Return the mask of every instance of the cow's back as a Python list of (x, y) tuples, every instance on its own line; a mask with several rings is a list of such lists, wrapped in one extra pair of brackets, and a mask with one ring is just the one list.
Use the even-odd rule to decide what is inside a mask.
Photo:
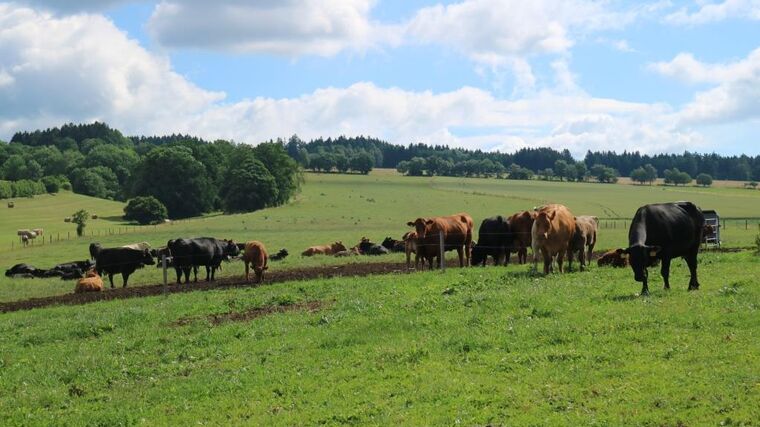
[[(629, 231), (629, 241), (630, 247), (643, 242), (639, 241), (645, 238), (644, 244), (648, 246), (658, 246), (665, 249), (674, 256), (679, 256), (694, 248), (699, 246), (705, 221), (704, 216), (699, 208), (691, 202), (679, 202), (675, 203), (654, 204), (643, 206), (637, 211)], [(647, 236), (640, 236), (643, 230)]]
[(245, 245), (243, 260), (253, 264), (254, 268), (263, 267), (267, 266), (268, 255), (265, 247), (262, 242), (256, 241), (248, 241)]

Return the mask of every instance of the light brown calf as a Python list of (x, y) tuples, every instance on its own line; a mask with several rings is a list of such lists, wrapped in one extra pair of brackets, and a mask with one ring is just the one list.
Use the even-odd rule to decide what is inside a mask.
[(338, 252), (347, 250), (347, 248), (343, 245), (341, 241), (337, 241), (333, 243), (328, 245), (322, 245), (314, 246), (307, 248), (303, 253), (302, 251), (302, 256), (312, 256), (321, 254), (322, 255), (329, 255), (334, 254)]
[(263, 243), (256, 241), (250, 241), (245, 243), (244, 252), (243, 251), (242, 259), (245, 265), (245, 275), (246, 281), (249, 281), (250, 266), (252, 265), (256, 279), (256, 283), (261, 283), (263, 277), (264, 271), (268, 269), (267, 263), (268, 261), (268, 253)]

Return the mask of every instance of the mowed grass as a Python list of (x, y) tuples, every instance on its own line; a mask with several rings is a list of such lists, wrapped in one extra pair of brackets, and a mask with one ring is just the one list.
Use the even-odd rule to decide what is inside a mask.
[[(662, 291), (658, 273), (651, 271), (652, 297), (639, 298), (629, 270), (599, 269), (562, 275), (532, 276), (519, 269), (498, 267), (457, 269), (412, 274), (293, 282), (257, 288), (232, 289), (0, 314), (0, 425), (430, 425), (756, 425), (760, 416), (760, 258), (748, 252), (733, 254), (701, 254), (701, 290), (687, 293), (687, 269), (680, 259), (673, 265), (672, 290)], [(278, 313), (250, 320), (213, 323), (205, 317), (267, 306), (284, 306), (317, 300), (325, 304), (320, 311)]]
[[(399, 239), (408, 229), (405, 223), (418, 217), (468, 212), (473, 216), (477, 227), (484, 218), (499, 214), (506, 215), (550, 202), (566, 204), (577, 215), (596, 215), (603, 219), (597, 249), (617, 248), (627, 244), (627, 220), (605, 221), (604, 218), (630, 218), (639, 206), (649, 203), (678, 200), (691, 200), (706, 209), (713, 208), (726, 217), (760, 216), (760, 191), (726, 188), (669, 187), (434, 177), (403, 177), (390, 170), (378, 170), (367, 176), (327, 174), (307, 174), (303, 192), (288, 205), (245, 214), (231, 215), (212, 214), (202, 218), (178, 221), (170, 225), (127, 227), (121, 219), (122, 204), (69, 194), (18, 200), (14, 209), (0, 207), (0, 235), (8, 237), (0, 247), (1, 267), (6, 268), (22, 261), (46, 269), (58, 263), (89, 258), (87, 246), (94, 240), (111, 247), (145, 240), (154, 246), (163, 246), (170, 238), (208, 236), (234, 239), (241, 242), (254, 239), (263, 241), (271, 253), (286, 247), (292, 255), (283, 262), (272, 264), (273, 269), (342, 263), (347, 260), (328, 257), (303, 258), (299, 255), (306, 247), (341, 240), (350, 248), (366, 235), (378, 243), (387, 235)], [(47, 236), (74, 234), (74, 225), (62, 221), (80, 206), (102, 217), (89, 223), (86, 237), (20, 249), (11, 250), (11, 241), (17, 242), (17, 228), (45, 227)], [(3, 276), (0, 280), (0, 301), (72, 292), (73, 284), (55, 279), (39, 280), (7, 279)], [(743, 222), (729, 222), (722, 239), (727, 246), (749, 246), (757, 233), (757, 223), (750, 223), (746, 231)], [(130, 285), (153, 284), (163, 280), (160, 269), (149, 267), (136, 272), (130, 279)], [(242, 274), (242, 263), (224, 264), (223, 276)], [(399, 254), (388, 257), (352, 259), (351, 261), (372, 262), (404, 259)], [(107, 230), (118, 232), (128, 230), (126, 234), (105, 235)], [(121, 287), (121, 278), (117, 277), (114, 284)]]

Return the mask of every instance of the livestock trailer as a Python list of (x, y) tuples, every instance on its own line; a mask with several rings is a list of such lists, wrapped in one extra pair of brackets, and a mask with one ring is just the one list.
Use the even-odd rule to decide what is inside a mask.
[(720, 218), (718, 214), (715, 210), (702, 210), (705, 220), (705, 226), (702, 242), (706, 248), (709, 245), (720, 247), (721, 242), (720, 235)]

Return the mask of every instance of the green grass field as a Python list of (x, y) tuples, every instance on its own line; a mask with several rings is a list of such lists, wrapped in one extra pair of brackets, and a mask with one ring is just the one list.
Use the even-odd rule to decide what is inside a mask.
[[(405, 223), (419, 216), (445, 215), (463, 211), (472, 214), (477, 227), (483, 218), (499, 214), (506, 215), (550, 202), (564, 203), (577, 215), (587, 214), (596, 215), (603, 219), (597, 249), (608, 249), (627, 245), (627, 220), (608, 221), (603, 218), (629, 218), (642, 204), (678, 200), (691, 200), (706, 209), (713, 208), (726, 217), (760, 217), (760, 192), (732, 188), (660, 187), (484, 179), (403, 177), (390, 170), (379, 170), (368, 176), (327, 174), (307, 174), (307, 182), (297, 199), (285, 206), (239, 215), (210, 215), (202, 218), (179, 221), (169, 225), (139, 227), (127, 226), (120, 218), (122, 204), (67, 193), (17, 200), (15, 209), (0, 208), (0, 235), (7, 238), (0, 245), (0, 256), (4, 269), (22, 261), (45, 269), (58, 263), (89, 257), (87, 247), (93, 240), (109, 246), (145, 241), (155, 246), (163, 246), (170, 238), (208, 236), (246, 241), (254, 239), (264, 241), (271, 253), (286, 247), (292, 256), (272, 268), (280, 268), (341, 263), (346, 260), (327, 257), (303, 258), (299, 255), (307, 246), (341, 240), (350, 247), (365, 235), (378, 242), (388, 235), (398, 239), (408, 228)], [(72, 292), (72, 283), (58, 280), (9, 280), (2, 277), (0, 281), (0, 301)], [(753, 243), (758, 227), (756, 220), (745, 229), (744, 221), (729, 221), (723, 232), (724, 245), (744, 248)], [(57, 241), (58, 236), (74, 236), (75, 226), (62, 220), (80, 207), (100, 215), (101, 219), (91, 221), (85, 238)], [(47, 238), (54, 237), (52, 243), (19, 249), (16, 229), (45, 227)], [(132, 285), (158, 282), (163, 279), (160, 270), (147, 267), (129, 278)], [(234, 263), (224, 266), (223, 276), (242, 274), (242, 264)], [(363, 262), (382, 261), (377, 258), (362, 258)], [(388, 259), (401, 260), (402, 256), (394, 255)], [(119, 277), (115, 285), (122, 285)], [(105, 235), (112, 230), (116, 235)]]
[[(359, 278), (337, 278), (113, 301), (0, 314), (0, 425), (312, 425), (316, 424), (435, 425), (755, 425), (760, 417), (760, 257), (746, 252), (700, 254), (701, 290), (687, 293), (687, 269), (681, 260), (673, 262), (671, 292), (662, 291), (658, 271), (650, 272), (652, 297), (640, 298), (630, 270), (600, 269), (546, 277), (530, 274), (527, 266), (475, 268)], [(87, 258), (87, 245), (95, 239), (108, 246), (145, 240), (157, 246), (174, 237), (204, 235), (263, 240), (272, 252), (286, 246), (294, 256), (271, 266), (272, 270), (347, 262), (330, 257), (300, 258), (303, 247), (339, 239), (354, 245), (360, 237), (400, 236), (414, 217), (468, 211), (478, 224), (486, 215), (505, 214), (549, 202), (562, 202), (577, 213), (627, 219), (643, 203), (688, 199), (729, 217), (756, 216), (760, 208), (760, 193), (728, 188), (704, 189), (439, 178), (406, 178), (380, 170), (370, 176), (310, 175), (300, 197), (286, 206), (243, 215), (216, 215), (154, 227), (131, 227), (126, 234), (105, 235), (126, 227), (118, 217), (122, 205), (67, 193), (17, 201), (15, 209), (0, 208), (0, 232), (9, 238), (0, 248), (3, 267), (26, 261), (43, 267), (63, 261)], [(44, 227), (48, 236), (75, 230), (62, 219), (81, 206), (102, 216), (88, 227), (95, 236), (10, 249), (16, 228)], [(70, 292), (74, 283), (57, 280), (0, 279), (0, 302)], [(624, 221), (603, 222), (598, 248), (625, 246), (627, 232)], [(754, 240), (757, 224), (745, 231), (743, 222), (730, 222), (723, 236), (728, 246), (747, 246)], [(149, 266), (131, 277), (130, 286), (160, 282), (161, 270)], [(242, 274), (241, 262), (225, 263), (222, 276)], [(351, 263), (402, 259), (399, 254), (387, 257), (351, 259)], [(306, 302), (320, 302), (319, 310), (288, 310)], [(276, 312), (253, 319), (250, 314), (260, 307)]]
[[(737, 254), (708, 254), (701, 256), (702, 288), (696, 292), (686, 292), (687, 272), (681, 260), (674, 264), (673, 290), (666, 292), (657, 283), (649, 299), (634, 296), (638, 289), (628, 270), (596, 269), (590, 272), (535, 277), (510, 268), (474, 268), (354, 279), (346, 278), (98, 303), (0, 314), (0, 425), (369, 425), (756, 425), (760, 415), (760, 291), (757, 285), (760, 261), (748, 252)], [(322, 310), (279, 313), (244, 321), (213, 322), (206, 319), (209, 314), (243, 313), (252, 308), (287, 305), (321, 300)]]

